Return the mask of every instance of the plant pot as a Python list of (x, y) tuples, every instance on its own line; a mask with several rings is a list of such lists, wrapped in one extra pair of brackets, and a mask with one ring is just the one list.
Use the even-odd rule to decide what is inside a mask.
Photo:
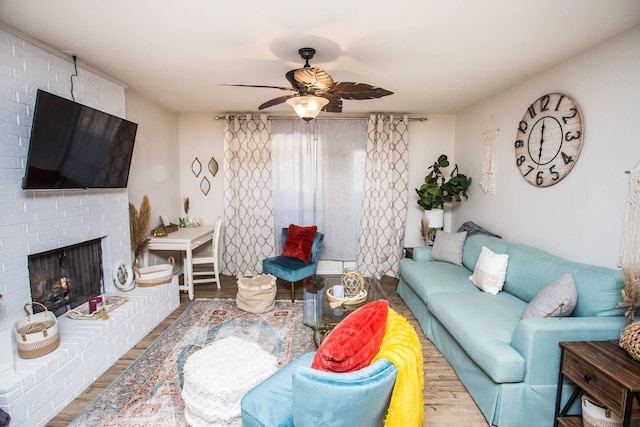
[(424, 217), (428, 219), (429, 223), (429, 228), (442, 228), (444, 225), (444, 213), (443, 209), (439, 209), (435, 208), (436, 209), (424, 210)]

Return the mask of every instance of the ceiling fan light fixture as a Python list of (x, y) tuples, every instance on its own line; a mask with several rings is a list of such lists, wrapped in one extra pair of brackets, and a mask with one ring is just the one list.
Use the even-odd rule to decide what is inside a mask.
[(287, 99), (286, 103), (292, 107), (300, 118), (308, 122), (318, 116), (323, 107), (330, 102), (325, 98), (316, 96), (307, 95), (305, 96), (297, 96)]

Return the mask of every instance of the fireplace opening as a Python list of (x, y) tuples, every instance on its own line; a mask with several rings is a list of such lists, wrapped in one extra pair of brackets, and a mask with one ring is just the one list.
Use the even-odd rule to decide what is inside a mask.
[[(95, 239), (90, 241), (29, 256), (28, 263), (32, 300), (44, 305), (57, 316), (63, 315), (67, 311), (87, 302), (89, 298), (103, 293), (104, 289), (101, 239)], [(33, 307), (35, 312), (42, 311), (37, 305)]]

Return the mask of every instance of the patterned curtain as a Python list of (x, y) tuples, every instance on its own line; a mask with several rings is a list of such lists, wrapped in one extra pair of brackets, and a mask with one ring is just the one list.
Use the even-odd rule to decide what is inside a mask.
[(407, 212), (408, 188), (408, 117), (395, 118), (391, 116), (371, 115), (368, 121), (367, 130), (368, 137), (366, 150), (365, 183), (358, 256), (357, 261), (359, 271), (364, 275), (379, 278), (384, 275), (397, 277), (399, 262), (403, 255), (403, 245)]
[(226, 116), (224, 132), (224, 189), (225, 245), (222, 273), (238, 277), (253, 276), (262, 271), (262, 260), (275, 252), (274, 236), (271, 163), (271, 123), (265, 114), (256, 118), (248, 114), (243, 118)]

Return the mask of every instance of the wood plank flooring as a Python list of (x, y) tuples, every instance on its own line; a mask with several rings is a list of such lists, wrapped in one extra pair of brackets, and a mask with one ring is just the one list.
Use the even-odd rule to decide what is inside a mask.
[[(460, 426), (471, 427), (488, 427), (487, 423), (472, 399), (458, 379), (448, 363), (430, 341), (426, 339), (417, 321), (396, 292), (397, 279), (384, 277), (380, 282), (393, 308), (408, 319), (418, 333), (423, 347), (425, 380), (424, 395), (425, 426), (436, 427)], [(181, 293), (181, 303), (179, 307), (93, 383), (77, 398), (46, 425), (54, 427), (66, 426), (89, 405), (94, 401), (97, 396), (135, 360), (189, 306), (190, 302), (185, 293)], [(235, 298), (237, 291), (236, 278), (229, 276), (221, 276), (221, 290), (210, 284), (195, 285), (195, 298)], [(290, 299), (290, 288), (288, 284), (279, 281), (276, 299)], [(296, 299), (302, 299), (302, 288), (300, 284), (296, 288)]]

